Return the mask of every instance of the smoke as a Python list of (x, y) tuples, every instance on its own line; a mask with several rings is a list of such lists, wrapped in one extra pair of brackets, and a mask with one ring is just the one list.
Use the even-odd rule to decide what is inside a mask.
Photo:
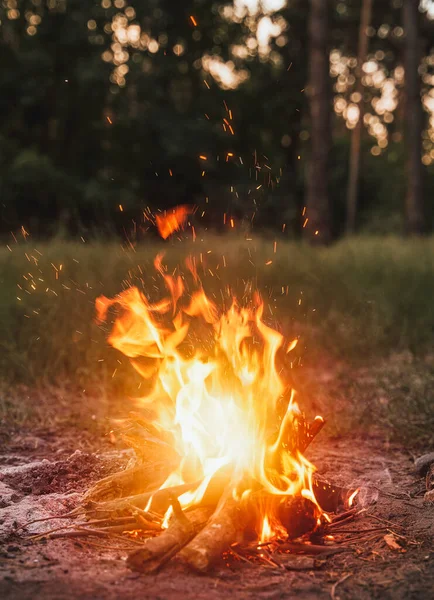
[(350, 485), (350, 489), (359, 489), (356, 500), (357, 504), (362, 508), (366, 508), (376, 503), (379, 497), (379, 489), (381, 489), (392, 484), (392, 477), (389, 468), (385, 468), (377, 471), (371, 471), (368, 475), (354, 479)]

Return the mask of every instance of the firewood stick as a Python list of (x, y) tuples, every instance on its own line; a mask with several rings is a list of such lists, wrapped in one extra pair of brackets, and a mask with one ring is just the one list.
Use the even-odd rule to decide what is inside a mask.
[(108, 501), (145, 492), (151, 486), (156, 487), (164, 481), (173, 466), (170, 462), (159, 462), (134, 467), (111, 475), (99, 481), (88, 490), (84, 496), (83, 501)]
[[(160, 515), (164, 515), (171, 504), (171, 500), (174, 496), (178, 497), (185, 492), (198, 488), (202, 481), (202, 479), (194, 482), (182, 484), (177, 486), (155, 490), (136, 495), (105, 502), (87, 502), (84, 506), (88, 515), (98, 514), (99, 518), (111, 517), (120, 513), (131, 513), (135, 508), (144, 509), (152, 496), (151, 511)], [(227, 465), (218, 470), (209, 483), (202, 500), (200, 504), (215, 507), (219, 502), (222, 492), (225, 488), (230, 478), (232, 471), (232, 465)], [(83, 507), (79, 507), (80, 511)]]
[(89, 502), (85, 507), (90, 514), (98, 513), (102, 519), (105, 515), (108, 517), (117, 514), (127, 512), (131, 513), (135, 507), (142, 509), (146, 507), (151, 497), (153, 498), (152, 503), (152, 511), (164, 515), (171, 503), (171, 498), (174, 496), (178, 497), (185, 492), (193, 489), (199, 486), (201, 482), (197, 481), (167, 488), (155, 490), (141, 494), (104, 502)]
[(134, 516), (130, 516), (110, 520), (112, 519), (98, 520), (90, 520), (82, 522), (73, 522), (67, 525), (61, 525), (57, 527), (48, 530), (42, 533), (35, 534), (31, 535), (29, 539), (36, 540), (58, 531), (71, 530), (82, 528), (90, 528), (91, 525), (93, 529), (94, 528), (99, 528), (103, 529), (109, 526), (128, 525), (135, 522)]
[(145, 573), (155, 573), (187, 544), (188, 544), (206, 523), (213, 509), (201, 507), (190, 511), (187, 516), (177, 514), (168, 528), (162, 534), (147, 541), (144, 546), (130, 554), (127, 559), (127, 565), (133, 570)]
[(321, 416), (317, 416), (307, 428), (304, 440), (300, 443), (300, 447), (297, 449), (302, 453), (304, 453), (314, 439), (319, 433), (325, 425), (325, 421)]
[[(55, 528), (43, 533), (32, 536), (30, 539), (35, 540), (43, 538), (47, 538), (54, 539), (58, 537), (70, 537), (88, 535), (97, 535), (97, 532), (100, 532), (101, 536), (113, 534), (121, 534), (125, 532), (129, 532), (138, 530), (149, 531), (161, 531), (161, 527), (155, 523), (147, 521), (142, 517), (136, 518), (141, 515), (136, 515), (135, 518), (127, 517), (112, 521), (107, 520), (95, 521), (91, 521)], [(107, 526), (100, 526), (105, 523)]]
[[(277, 471), (281, 471), (281, 455), (282, 451), (286, 451), (295, 456), (298, 452), (303, 454), (317, 435), (321, 431), (325, 424), (324, 420), (321, 416), (317, 416), (309, 425), (302, 414), (296, 418), (295, 425), (291, 425), (288, 430), (280, 433), (281, 437), (279, 446), (274, 453), (270, 466), (274, 467)], [(269, 439), (270, 444), (274, 444), (274, 440)]]
[(161, 528), (152, 523), (142, 523), (136, 519), (135, 521), (128, 525), (117, 525), (99, 528), (97, 528), (101, 531), (109, 533), (117, 533), (121, 534), (127, 532), (139, 530), (148, 531), (161, 531)]
[(100, 527), (105, 528), (103, 527), (110, 526), (121, 525), (125, 523), (130, 523), (134, 520), (132, 516), (126, 516), (122, 517), (118, 517), (113, 519), (99, 519), (89, 520), (83, 523), (79, 523), (74, 526), (83, 526), (90, 527), (88, 526)]
[(228, 497), (223, 501), (206, 526), (179, 554), (181, 560), (195, 570), (201, 572), (206, 572), (232, 543), (239, 541), (245, 526), (247, 519), (245, 506), (239, 502), (235, 501), (232, 497)]
[[(123, 542), (127, 541), (133, 544), (140, 544), (143, 542), (139, 542), (131, 538), (129, 539), (119, 533), (100, 529), (94, 529), (83, 527), (76, 528), (78, 529), (54, 532), (50, 532), (29, 538), (34, 541), (45, 538), (46, 539), (56, 539), (65, 538), (86, 537), (93, 536), (100, 537), (111, 537), (122, 540)], [(125, 532), (128, 528), (124, 528)], [(137, 524), (135, 528), (137, 529)]]
[(146, 530), (161, 531), (161, 526), (157, 523), (150, 521), (135, 511), (134, 515), (137, 522), (140, 526), (140, 528)]
[(332, 521), (332, 522), (327, 524), (327, 528), (329, 529), (334, 528), (340, 528), (342, 525), (352, 521), (356, 518), (354, 514), (353, 515), (349, 515), (347, 518), (336, 521)]
[(310, 555), (327, 554), (332, 554), (342, 552), (349, 549), (343, 546), (329, 545), (316, 545), (312, 544), (289, 542), (287, 542), (278, 546), (278, 551), (289, 551), (295, 554), (306, 554)]
[(346, 519), (347, 518), (353, 515), (355, 516), (357, 512), (357, 508), (353, 508), (338, 514), (332, 519), (332, 523), (336, 523)]

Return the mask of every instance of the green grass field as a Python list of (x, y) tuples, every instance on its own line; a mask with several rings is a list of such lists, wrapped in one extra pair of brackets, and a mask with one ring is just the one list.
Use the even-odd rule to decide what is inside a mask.
[(108, 346), (106, 338), (111, 325), (99, 326), (95, 323), (94, 301), (101, 294), (113, 296), (127, 285), (137, 285), (157, 298), (163, 287), (152, 266), (155, 255), (164, 250), (165, 260), (171, 270), (192, 252), (201, 266), (204, 286), (217, 303), (228, 302), (227, 286), (232, 287), (241, 298), (250, 287), (258, 287), (265, 300), (267, 322), (290, 337), (301, 336), (293, 358), (312, 365), (326, 360), (358, 365), (404, 351), (420, 358), (432, 353), (434, 328), (434, 238), (407, 240), (399, 238), (355, 238), (343, 241), (329, 248), (312, 248), (301, 244), (278, 241), (275, 248), (273, 237), (248, 240), (233, 236), (221, 237), (207, 234), (194, 242), (174, 240), (168, 243), (144, 242), (133, 248), (126, 248), (115, 242), (76, 243), (60, 240), (36, 244), (29, 238), (0, 251), (0, 364), (2, 385), (9, 390), (21, 384), (35, 389), (69, 388), (103, 396), (136, 394), (138, 380), (126, 358)]

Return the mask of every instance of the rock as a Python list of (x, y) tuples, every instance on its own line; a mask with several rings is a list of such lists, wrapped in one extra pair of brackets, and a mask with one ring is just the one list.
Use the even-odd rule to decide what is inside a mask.
[(16, 493), (14, 489), (10, 487), (1, 481), (0, 482), (0, 508), (4, 508), (9, 506), (13, 503), (17, 501), (19, 498)]
[(425, 493), (424, 497), (424, 501), (428, 503), (434, 503), (434, 489)]
[(416, 459), (414, 464), (417, 473), (421, 476), (425, 476), (431, 464), (434, 464), (434, 452), (433, 452), (423, 455)]

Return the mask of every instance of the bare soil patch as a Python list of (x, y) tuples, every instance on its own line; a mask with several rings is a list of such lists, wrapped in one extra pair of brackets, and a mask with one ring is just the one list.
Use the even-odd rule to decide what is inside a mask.
[(28, 520), (62, 514), (76, 506), (83, 492), (96, 480), (127, 465), (130, 455), (128, 451), (115, 450), (105, 441), (100, 449), (76, 452), (77, 438), (72, 436), (40, 432), (32, 435), (17, 435), (9, 440), (8, 449), (1, 454), (0, 481), (0, 596), (5, 599), (23, 600), (29, 598), (59, 599), (98, 598), (111, 600), (117, 598), (210, 598), (263, 599), (288, 598), (298, 595), (307, 599), (338, 598), (389, 598), (433, 598), (434, 580), (434, 504), (424, 503), (425, 481), (415, 473), (413, 458), (400, 447), (389, 443), (379, 436), (364, 439), (319, 437), (307, 455), (318, 467), (319, 472), (337, 483), (362, 487), (361, 498), (366, 510), (336, 533), (336, 542), (348, 547), (344, 552), (319, 560), (307, 561), (305, 570), (279, 569), (234, 561), (222, 562), (211, 575), (201, 576), (189, 572), (175, 561), (159, 574), (148, 576), (130, 572), (125, 563), (127, 552), (121, 543), (80, 540), (55, 540), (32, 542), (29, 537), (53, 527), (57, 521), (36, 523), (24, 531), (20, 527)]

